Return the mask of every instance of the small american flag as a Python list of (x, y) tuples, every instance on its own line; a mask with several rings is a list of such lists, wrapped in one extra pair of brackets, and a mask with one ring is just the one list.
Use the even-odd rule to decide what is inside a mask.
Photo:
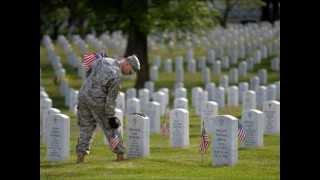
[(110, 139), (109, 143), (110, 142), (111, 149), (114, 150), (120, 142), (120, 139), (118, 135), (114, 134)]
[(168, 121), (170, 112), (169, 108), (166, 108), (165, 113), (165, 120), (163, 124), (162, 125), (160, 130), (162, 135), (166, 136), (169, 135), (169, 128)]
[(207, 134), (204, 126), (203, 125), (202, 131), (200, 145), (200, 149), (199, 149), (201, 153), (205, 153), (207, 151), (209, 144), (209, 139), (208, 134)]
[(84, 53), (82, 65), (87, 72), (89, 69), (90, 69), (91, 65), (97, 58), (97, 54), (95, 53), (86, 53), (85, 55)]
[(240, 141), (241, 144), (243, 144), (245, 140), (246, 136), (246, 133), (243, 128), (241, 123), (240, 122), (239, 120), (238, 129), (238, 137)]

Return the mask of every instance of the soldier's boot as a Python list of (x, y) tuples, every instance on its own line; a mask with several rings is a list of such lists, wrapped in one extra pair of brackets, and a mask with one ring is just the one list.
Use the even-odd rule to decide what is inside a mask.
[(125, 154), (117, 154), (117, 158), (116, 161), (121, 161), (125, 160), (124, 155)]
[(77, 164), (82, 163), (84, 162), (84, 158), (86, 154), (84, 153), (80, 154), (78, 154), (77, 157), (77, 162), (75, 163), (79, 163)]

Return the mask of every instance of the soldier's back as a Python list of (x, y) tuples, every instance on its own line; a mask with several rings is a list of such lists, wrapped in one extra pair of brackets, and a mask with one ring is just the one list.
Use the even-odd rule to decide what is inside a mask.
[(107, 81), (114, 79), (119, 79), (120, 75), (120, 69), (118, 64), (115, 59), (109, 58), (104, 58), (100, 60), (97, 60), (92, 66), (92, 70), (91, 72), (83, 84), (79, 92), (79, 96), (85, 96), (88, 101), (92, 101), (92, 103), (104, 103), (106, 95), (107, 95), (106, 88), (105, 86)]

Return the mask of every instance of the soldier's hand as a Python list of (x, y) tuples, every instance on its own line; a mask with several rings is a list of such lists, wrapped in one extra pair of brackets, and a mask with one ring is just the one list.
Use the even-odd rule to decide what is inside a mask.
[(113, 129), (117, 129), (121, 124), (120, 120), (116, 117), (111, 117), (108, 119), (110, 127)]

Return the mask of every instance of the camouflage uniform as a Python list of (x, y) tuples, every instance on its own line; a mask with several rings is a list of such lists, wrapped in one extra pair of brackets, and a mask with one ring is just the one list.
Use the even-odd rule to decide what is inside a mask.
[[(78, 101), (78, 110), (77, 114), (78, 118), (78, 124), (80, 128), (80, 133), (77, 146), (76, 147), (77, 154), (89, 153), (94, 131), (96, 130), (97, 122), (101, 128), (108, 139), (115, 134), (121, 137), (120, 132), (116, 129), (111, 129), (107, 118), (113, 117), (115, 114), (116, 98), (118, 94), (120, 86), (120, 71), (119, 62), (113, 59), (109, 58), (97, 59), (92, 65), (91, 70), (92, 71), (87, 74), (87, 78), (83, 84), (79, 92)], [(112, 152), (119, 154), (123, 154), (125, 150), (122, 140), (118, 145)]]

